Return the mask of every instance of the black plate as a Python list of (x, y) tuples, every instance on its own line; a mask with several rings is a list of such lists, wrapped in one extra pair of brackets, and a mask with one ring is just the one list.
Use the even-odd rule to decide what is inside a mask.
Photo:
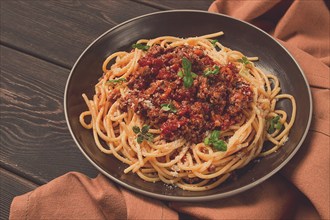
[[(265, 32), (245, 22), (240, 21), (227, 16), (200, 11), (184, 10), (178, 10), (150, 14), (133, 19), (116, 26), (99, 37), (84, 51), (75, 64), (68, 79), (65, 91), (65, 100), (64, 100), (66, 119), (73, 138), (82, 152), (94, 166), (111, 179), (127, 188), (145, 195), (160, 199), (176, 201), (203, 201), (221, 198), (233, 195), (246, 190), (262, 182), (280, 170), (295, 154), (305, 138), (311, 121), (312, 107), (311, 93), (306, 79), (302, 71), (292, 56), (284, 48)], [(242, 52), (247, 56), (257, 56), (261, 59), (255, 64), (267, 72), (271, 72), (279, 77), (283, 92), (292, 94), (296, 98), (297, 106), (297, 115), (295, 123), (291, 131), (288, 142), (277, 152), (253, 163), (237, 173), (237, 178), (228, 181), (213, 190), (202, 192), (195, 192), (185, 191), (178, 188), (166, 186), (162, 183), (149, 183), (142, 180), (136, 175), (131, 173), (125, 175), (123, 171), (127, 166), (112, 156), (101, 153), (95, 145), (91, 131), (83, 128), (80, 124), (78, 119), (81, 112), (87, 109), (80, 94), (87, 93), (88, 97), (92, 97), (95, 83), (102, 74), (102, 63), (108, 55), (120, 50), (129, 50), (131, 45), (141, 38), (153, 38), (165, 35), (184, 37), (203, 35), (224, 30), (225, 35), (217, 38), (223, 45)], [(283, 100), (278, 105), (290, 113), (291, 109), (290, 103)]]

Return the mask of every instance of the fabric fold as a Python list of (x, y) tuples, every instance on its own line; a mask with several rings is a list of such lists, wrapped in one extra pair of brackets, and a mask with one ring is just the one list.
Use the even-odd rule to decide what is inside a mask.
[(293, 216), (301, 216), (295, 211), (301, 209), (301, 206), (308, 207), (306, 216), (299, 219), (307, 219), (309, 218), (318, 219), (319, 217), (313, 206), (293, 185), (280, 175), (276, 175), (263, 183), (245, 192), (231, 197), (213, 201), (194, 204), (190, 203), (171, 203), (170, 207), (180, 212), (184, 212), (190, 215), (195, 216), (200, 219), (294, 219)]
[(163, 203), (152, 199), (137, 195), (122, 188), (119, 188), (103, 175), (99, 174), (96, 178), (91, 179), (80, 173), (74, 172), (70, 172), (38, 188), (33, 191), (14, 198), (11, 206), (10, 219), (178, 219), (178, 214)]
[(126, 219), (127, 215), (125, 202), (119, 189), (109, 181), (102, 175), (99, 175), (96, 179), (91, 179), (82, 174), (74, 172), (69, 173), (57, 178), (43, 186), (39, 187), (35, 190), (21, 196), (15, 197), (12, 203), (10, 214), (10, 219), (109, 219)]
[(149, 198), (133, 193), (122, 188), (121, 191), (124, 199), (126, 203), (128, 219), (172, 219), (178, 219), (178, 213), (171, 209), (162, 202), (154, 199)]

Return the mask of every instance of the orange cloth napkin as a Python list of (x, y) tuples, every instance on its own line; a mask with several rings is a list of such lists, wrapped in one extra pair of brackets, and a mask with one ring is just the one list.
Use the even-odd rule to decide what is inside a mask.
[(185, 213), (193, 218), (212, 219), (330, 219), (329, 174), (330, 165), (329, 140), (330, 131), (329, 116), (329, 77), (330, 73), (329, 68), (330, 63), (329, 48), (329, 12), (324, 2), (320, 0), (305, 0), (289, 1), (285, 0), (259, 1), (235, 1), (223, 0), (214, 2), (210, 7), (209, 11), (223, 13), (252, 23), (268, 32), (276, 38), (291, 52), (304, 71), (312, 88), (313, 103), (314, 113), (311, 127), (305, 142), (297, 154), (279, 173), (253, 189), (232, 197), (215, 201), (199, 203), (170, 203), (166, 205), (162, 202), (135, 194), (115, 185), (102, 175), (92, 179), (78, 173), (68, 173), (31, 192), (14, 198), (11, 206), (10, 219), (38, 219), (42, 218), (53, 219), (179, 219), (178, 213)]

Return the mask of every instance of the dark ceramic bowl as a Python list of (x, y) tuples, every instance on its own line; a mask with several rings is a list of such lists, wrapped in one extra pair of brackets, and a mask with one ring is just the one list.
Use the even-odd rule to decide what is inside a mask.
[[(176, 10), (145, 15), (127, 21), (109, 30), (98, 38), (84, 51), (75, 64), (68, 79), (65, 91), (64, 104), (67, 123), (74, 140), (82, 152), (93, 165), (102, 173), (117, 183), (133, 191), (155, 198), (174, 201), (203, 201), (217, 199), (230, 196), (244, 191), (259, 184), (280, 170), (295, 154), (305, 138), (311, 121), (312, 107), (311, 93), (306, 79), (302, 71), (294, 59), (285, 48), (284, 48), (265, 32), (247, 23), (224, 15), (192, 10)], [(278, 76), (282, 87), (282, 92), (291, 94), (296, 98), (297, 106), (297, 117), (288, 140), (283, 147), (274, 154), (250, 163), (249, 165), (236, 173), (237, 178), (229, 180), (215, 189), (203, 192), (195, 192), (185, 191), (178, 188), (166, 186), (162, 183), (149, 183), (142, 180), (135, 174), (124, 174), (125, 165), (112, 156), (101, 153), (95, 145), (91, 131), (83, 128), (79, 122), (79, 114), (87, 108), (81, 96), (82, 93), (87, 93), (88, 97), (92, 97), (94, 86), (102, 74), (102, 63), (109, 54), (122, 50), (129, 50), (132, 44), (142, 38), (154, 38), (159, 36), (168, 35), (181, 37), (198, 36), (211, 33), (224, 30), (225, 35), (217, 38), (223, 45), (242, 52), (248, 56), (257, 56), (261, 59), (255, 64), (260, 68)], [(280, 107), (291, 113), (290, 103), (284, 100), (279, 103)]]

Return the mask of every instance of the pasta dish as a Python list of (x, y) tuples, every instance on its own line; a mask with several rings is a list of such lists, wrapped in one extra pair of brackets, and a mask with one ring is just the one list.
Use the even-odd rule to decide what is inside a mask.
[[(293, 125), (296, 113), (296, 106), (294, 97), (288, 94), (282, 94), (278, 78), (271, 73), (267, 73), (256, 67), (257, 57), (247, 57), (240, 52), (223, 46), (216, 38), (222, 36), (223, 31), (198, 37), (183, 38), (164, 36), (153, 39), (142, 39), (137, 41), (129, 52), (121, 51), (111, 54), (103, 63), (103, 74), (95, 86), (95, 93), (91, 99), (82, 94), (88, 109), (82, 112), (79, 121), (84, 128), (92, 130), (96, 145), (103, 153), (112, 155), (127, 165), (125, 173), (133, 172), (145, 181), (152, 182), (160, 181), (191, 191), (200, 191), (209, 190), (220, 185), (236, 170), (242, 168), (255, 158), (269, 155), (278, 150), (288, 139), (289, 132)], [(290, 115), (283, 110), (279, 109), (276, 103), (283, 98), (291, 101), (292, 111)], [(265, 147), (265, 141), (271, 142), (272, 147)]]

